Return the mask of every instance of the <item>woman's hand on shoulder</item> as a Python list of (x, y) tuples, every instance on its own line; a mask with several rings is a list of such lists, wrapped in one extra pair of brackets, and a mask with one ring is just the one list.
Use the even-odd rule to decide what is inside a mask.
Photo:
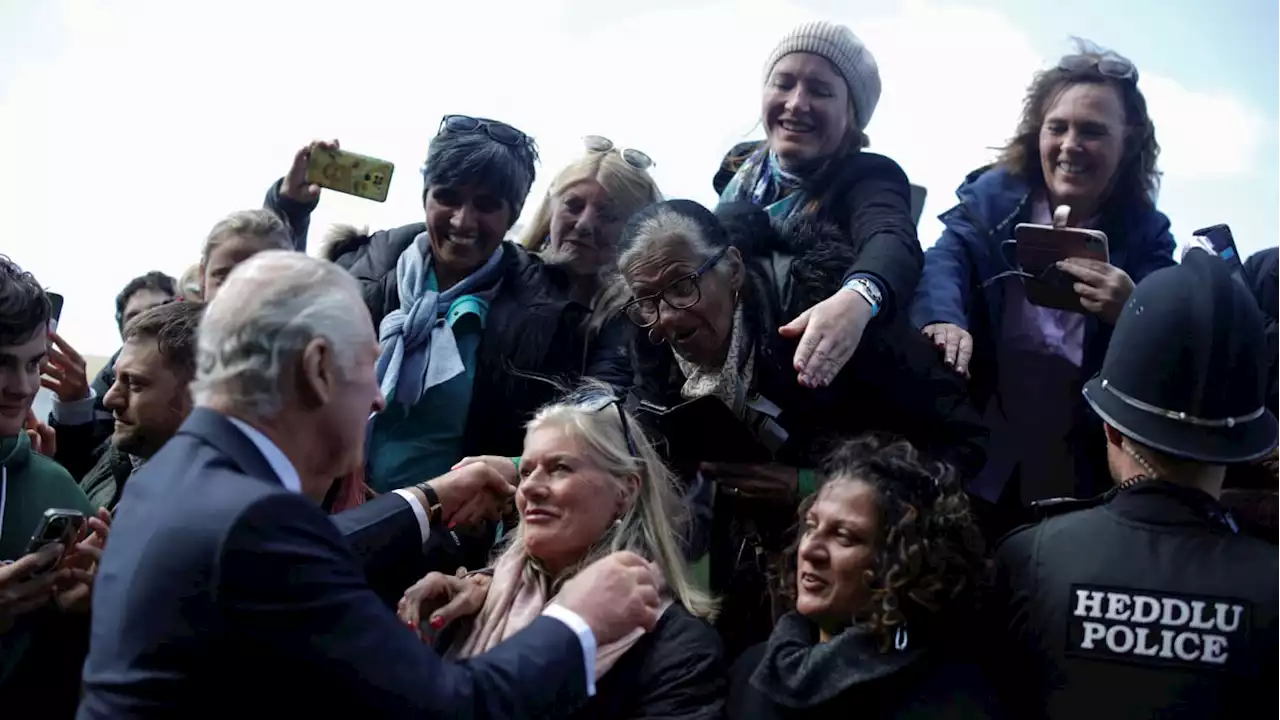
[(455, 620), (476, 615), (481, 609), (487, 596), (492, 576), (483, 573), (471, 574), (463, 566), (452, 577), (438, 571), (430, 573), (406, 590), (397, 607), (397, 616), (417, 633), (420, 639), (426, 641), (427, 633), (422, 624), (423, 612), (429, 616), (428, 624), (433, 632), (437, 632)]
[(924, 326), (921, 330), (922, 334), (929, 338), (941, 352), (945, 363), (963, 377), (969, 378), (969, 363), (973, 353), (973, 340), (971, 334), (965, 329), (951, 323), (935, 323)]
[(793, 361), (800, 385), (810, 388), (824, 387), (830, 384), (856, 351), (873, 313), (872, 306), (857, 292), (837, 291), (834, 295), (813, 306), (779, 329), (780, 334), (787, 338), (800, 338)]

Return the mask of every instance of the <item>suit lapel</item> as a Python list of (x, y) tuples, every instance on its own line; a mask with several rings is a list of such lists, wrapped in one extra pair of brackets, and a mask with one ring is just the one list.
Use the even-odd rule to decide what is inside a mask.
[(197, 407), (190, 415), (179, 430), (179, 434), (190, 435), (210, 444), (232, 460), (244, 474), (276, 484), (281, 484), (280, 479), (272, 468), (267, 460), (249, 438), (223, 415), (207, 408)]

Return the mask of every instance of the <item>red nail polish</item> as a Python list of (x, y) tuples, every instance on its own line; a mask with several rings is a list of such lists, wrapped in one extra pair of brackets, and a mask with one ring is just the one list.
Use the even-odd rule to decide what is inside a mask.
[(456, 527), (457, 523), (456, 521), (451, 521), (447, 526), (449, 530), (453, 530)]
[(440, 630), (444, 626), (445, 622), (443, 616), (436, 616), (431, 618), (430, 622), (430, 626), (435, 630)]

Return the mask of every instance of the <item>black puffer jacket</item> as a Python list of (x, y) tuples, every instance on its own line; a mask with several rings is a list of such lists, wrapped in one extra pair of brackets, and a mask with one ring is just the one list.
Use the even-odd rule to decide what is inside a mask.
[[(853, 251), (831, 226), (805, 224), (776, 235), (760, 210), (738, 204), (718, 212), (747, 263), (747, 279), (741, 294), (747, 331), (756, 345), (753, 390), (782, 409), (775, 421), (787, 431), (788, 439), (774, 455), (774, 461), (800, 468), (816, 468), (833, 442), (876, 430), (905, 437), (923, 451), (954, 466), (962, 477), (972, 477), (985, 463), (986, 430), (959, 377), (943, 365), (932, 345), (908, 325), (906, 316), (878, 317), (868, 325), (857, 351), (828, 388), (811, 389), (800, 386), (792, 362), (797, 342), (780, 337), (776, 329), (837, 290)], [(771, 558), (790, 542), (795, 522), (795, 507), (717, 495), (711, 512), (695, 507), (694, 516), (711, 517), (710, 528), (695, 528), (693, 545), (710, 542), (712, 590), (725, 599), (718, 624), (730, 660), (750, 645), (766, 638), (777, 610), (768, 593)], [(680, 403), (684, 379), (668, 347), (640, 341), (634, 347), (637, 371), (636, 394), (643, 400), (669, 407)], [(676, 468), (688, 477), (695, 468)]]

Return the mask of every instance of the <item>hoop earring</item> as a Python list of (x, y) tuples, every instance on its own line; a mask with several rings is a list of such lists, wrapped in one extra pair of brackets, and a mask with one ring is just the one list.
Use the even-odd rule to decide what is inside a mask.
[(665, 339), (660, 334), (655, 336), (655, 330), (651, 328), (647, 333), (647, 338), (651, 344), (659, 346), (665, 344)]
[(905, 624), (897, 627), (895, 632), (894, 645), (896, 651), (903, 651), (908, 647), (909, 638), (907, 629)]

